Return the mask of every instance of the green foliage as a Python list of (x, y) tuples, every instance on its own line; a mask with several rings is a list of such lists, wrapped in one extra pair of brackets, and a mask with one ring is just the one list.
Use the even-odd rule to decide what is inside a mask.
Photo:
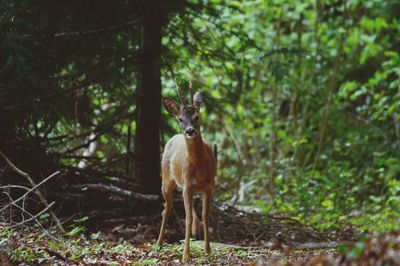
[[(174, 78), (178, 80), (186, 95), (189, 79), (204, 95), (202, 118), (205, 138), (218, 146), (219, 168), (216, 191), (219, 198), (234, 204), (250, 206), (264, 212), (279, 211), (306, 221), (323, 230), (351, 224), (361, 231), (384, 231), (399, 227), (400, 177), (400, 40), (399, 1), (294, 1), (256, 0), (226, 2), (225, 1), (194, 1), (166, 2), (166, 22), (163, 32), (162, 77), (163, 95), (175, 97)], [(55, 8), (44, 3), (4, 1), (0, 5), (6, 10), (0, 14), (1, 33), (0, 56), (3, 60), (0, 73), (0, 118), (5, 118), (0, 131), (0, 147), (25, 151), (38, 151), (71, 168), (88, 168), (131, 175), (131, 150), (136, 128), (135, 116), (136, 76), (140, 25), (134, 21), (146, 11), (125, 1), (113, 1), (112, 5), (86, 5), (78, 7), (69, 2)], [(177, 124), (164, 112), (162, 119), (162, 138), (164, 142), (179, 130)], [(86, 230), (81, 224), (75, 224), (68, 234), (72, 237)], [(103, 30), (111, 25), (117, 28)], [(90, 143), (96, 144), (91, 152)], [(55, 15), (48, 10), (58, 10)], [(94, 29), (101, 32), (89, 33)]]
[[(181, 76), (197, 78), (206, 94), (206, 137), (219, 144), (220, 155), (218, 180), (221, 199), (255, 207), (266, 212), (273, 210), (284, 212), (310, 223), (322, 230), (353, 224), (362, 231), (381, 232), (399, 227), (399, 205), (395, 206), (400, 197), (398, 189), (400, 133), (399, 116), (399, 35), (398, 12), (388, 12), (399, 5), (395, 2), (355, 1), (343, 3), (307, 1), (299, 2), (264, 1), (257, 0), (226, 7), (216, 6), (222, 15), (213, 21), (208, 14), (199, 14), (192, 22), (193, 31), (182, 33), (182, 37), (194, 34), (192, 42), (196, 49), (174, 49), (182, 62), (177, 64)], [(184, 61), (189, 54), (190, 60)]]
[[(227, 245), (220, 243), (211, 243), (212, 252), (208, 256), (204, 251), (204, 242), (191, 239), (190, 242), (192, 264), (198, 265), (221, 264), (227, 263), (226, 258), (233, 264), (249, 262), (258, 257), (269, 256), (273, 254), (278, 257), (283, 258), (283, 253), (276, 251), (272, 251), (264, 248), (244, 249), (242, 247), (233, 245)], [(183, 252), (184, 240), (176, 244), (167, 244), (159, 251), (158, 258), (155, 262), (166, 261), (166, 260), (176, 262), (174, 263), (179, 263)], [(148, 259), (137, 262), (140, 266), (142, 262), (147, 266)]]
[[(73, 223), (69, 226), (71, 229), (70, 231), (65, 233), (65, 235), (69, 237), (73, 237), (81, 234), (86, 231), (87, 228), (84, 225), (85, 221), (86, 221), (90, 218), (86, 216), (83, 217), (78, 219), (73, 220)], [(92, 236), (95, 237), (96, 237), (96, 235)]]
[[(40, 232), (35, 232), (31, 230), (29, 234), (21, 232), (6, 237), (3, 246), (8, 253), (15, 264), (64, 264), (68, 265), (85, 264), (96, 264), (119, 265), (123, 264), (136, 265), (154, 265), (172, 263), (180, 265), (184, 245), (183, 241), (175, 244), (165, 244), (161, 250), (157, 250), (145, 243), (136, 246), (124, 241), (110, 242), (100, 234), (98, 239), (90, 239), (80, 233), (72, 237), (57, 236), (57, 241), (54, 237), (42, 236)], [(237, 264), (256, 261), (259, 258), (268, 258), (272, 255), (286, 260), (285, 255), (279, 251), (273, 251), (263, 248), (244, 249), (239, 246), (220, 244), (222, 243), (211, 243), (212, 253), (209, 255), (205, 255), (203, 247), (205, 242), (191, 240), (192, 263), (197, 265), (226, 263)], [(0, 233), (3, 236), (3, 229)]]

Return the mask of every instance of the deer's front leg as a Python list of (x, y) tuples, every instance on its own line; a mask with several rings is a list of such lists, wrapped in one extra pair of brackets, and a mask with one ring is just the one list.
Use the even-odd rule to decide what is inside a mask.
[(188, 188), (184, 188), (183, 193), (184, 202), (186, 218), (185, 223), (186, 221), (185, 228), (185, 243), (183, 255), (183, 261), (186, 262), (190, 259), (190, 236), (192, 224), (192, 218), (193, 198), (193, 191), (192, 191)]
[(211, 253), (209, 238), (209, 215), (211, 196), (211, 190), (203, 193), (202, 204), (202, 215), (204, 230), (204, 248), (206, 253), (209, 254)]

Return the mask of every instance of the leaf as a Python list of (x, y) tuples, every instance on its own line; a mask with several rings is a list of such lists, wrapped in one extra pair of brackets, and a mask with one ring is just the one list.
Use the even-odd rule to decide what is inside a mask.
[(325, 200), (320, 204), (328, 210), (332, 210), (334, 206), (334, 202), (331, 200), (327, 199)]

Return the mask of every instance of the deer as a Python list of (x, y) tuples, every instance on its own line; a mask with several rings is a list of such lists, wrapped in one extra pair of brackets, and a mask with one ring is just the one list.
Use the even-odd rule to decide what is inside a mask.
[(217, 163), (215, 155), (210, 145), (202, 137), (200, 127), (200, 106), (202, 102), (202, 96), (200, 92), (196, 92), (193, 97), (191, 82), (190, 85), (190, 104), (186, 105), (183, 100), (177, 82), (176, 87), (178, 96), (180, 100), (180, 106), (172, 99), (162, 97), (162, 103), (166, 110), (178, 120), (180, 127), (181, 133), (175, 135), (166, 143), (162, 157), (162, 193), (164, 200), (164, 208), (162, 212), (162, 223), (157, 243), (157, 247), (161, 249), (164, 241), (165, 228), (172, 208), (173, 198), (173, 192), (177, 185), (182, 190), (185, 212), (185, 238), (183, 255), (182, 260), (187, 263), (190, 259), (190, 240), (191, 234), (198, 235), (200, 228), (199, 220), (195, 211), (193, 197), (195, 193), (202, 193), (202, 215), (204, 238), (204, 250), (206, 254), (211, 254), (209, 234), (209, 219), (210, 205), (216, 172)]

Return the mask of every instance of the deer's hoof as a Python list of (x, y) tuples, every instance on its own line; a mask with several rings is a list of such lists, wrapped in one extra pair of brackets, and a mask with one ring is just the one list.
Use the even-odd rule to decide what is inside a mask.
[(162, 249), (163, 245), (163, 241), (159, 241), (161, 240), (157, 241), (156, 246), (155, 247), (157, 251), (160, 251)]
[(205, 247), (205, 253), (207, 254), (211, 254), (211, 250), (209, 246), (207, 247)]
[(190, 254), (188, 254), (184, 253), (183, 256), (182, 260), (185, 264), (186, 263), (190, 261)]

